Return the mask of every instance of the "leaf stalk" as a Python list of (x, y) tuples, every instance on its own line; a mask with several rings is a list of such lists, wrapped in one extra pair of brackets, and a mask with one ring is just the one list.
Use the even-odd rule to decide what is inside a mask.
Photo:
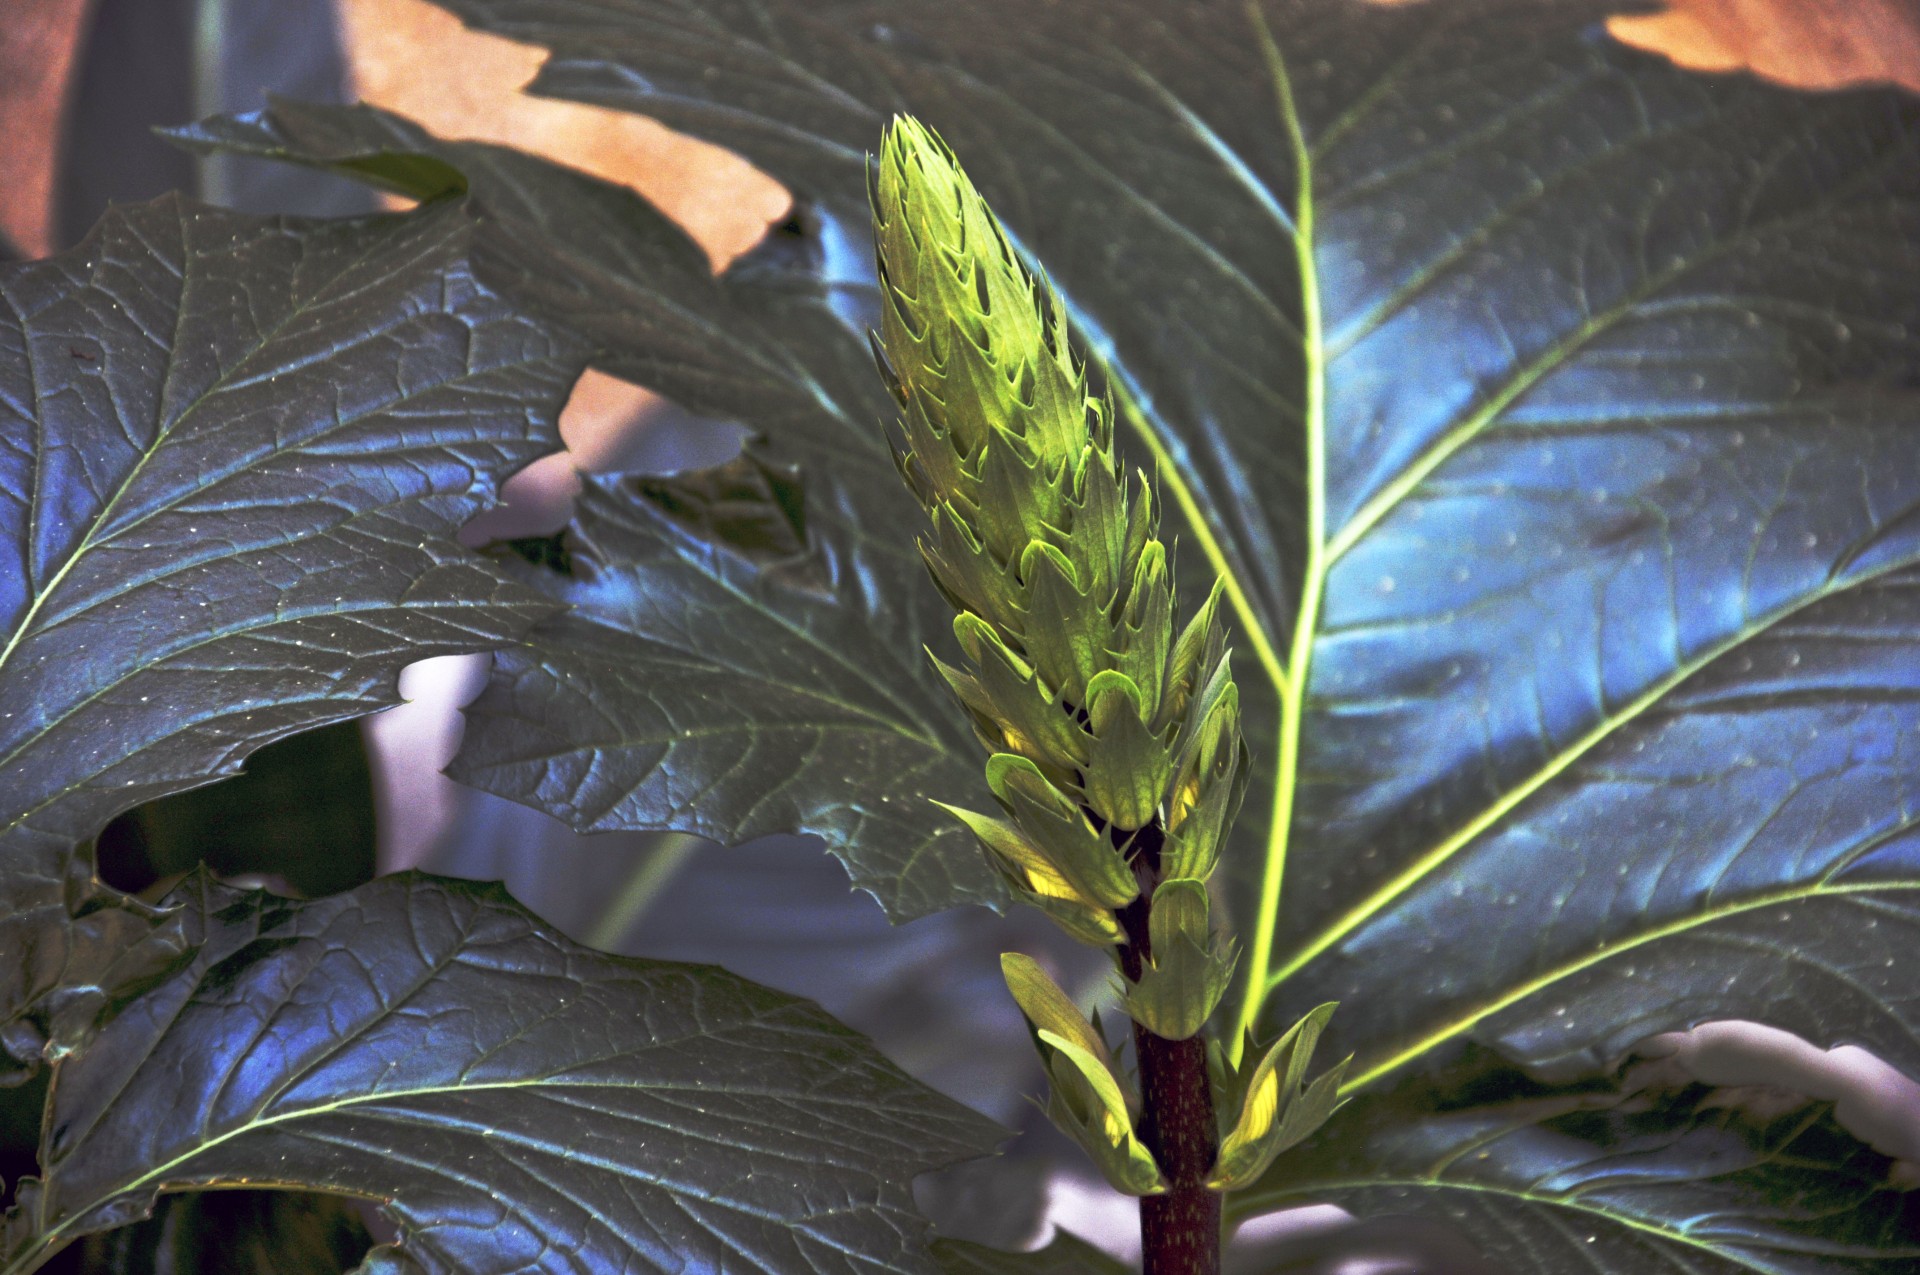
[(1305, 555), (1299, 608), (1295, 619), (1282, 699), (1279, 743), (1258, 913), (1248, 945), (1250, 955), (1230, 1043), (1231, 1060), (1239, 1063), (1241, 1043), (1257, 1024), (1269, 990), (1269, 973), (1278, 939), (1279, 916), (1296, 794), (1302, 730), (1313, 650), (1326, 569), (1326, 448), (1324, 343), (1316, 262), (1312, 155), (1300, 120), (1284, 58), (1258, 5), (1249, 3), (1246, 9), (1267, 64), (1295, 163), (1296, 191), (1293, 235), (1303, 304), (1304, 422), (1306, 448)]

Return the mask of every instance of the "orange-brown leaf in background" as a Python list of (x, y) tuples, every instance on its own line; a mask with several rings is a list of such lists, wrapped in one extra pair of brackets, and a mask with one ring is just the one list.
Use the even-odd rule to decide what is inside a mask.
[[(717, 271), (759, 240), (771, 222), (785, 215), (790, 201), (783, 187), (734, 154), (631, 114), (536, 97), (521, 92), (545, 56), (545, 50), (468, 30), (453, 15), (423, 0), (341, 0), (344, 40), (359, 97), (411, 118), (444, 137), (481, 140), (514, 146), (634, 188), (705, 247)], [(568, 452), (543, 459), (514, 481), (505, 492), (510, 508), (495, 512), (483, 525), (488, 535), (525, 534), (558, 526), (577, 487), (574, 469), (594, 469), (618, 452), (636, 420), (655, 401), (648, 392), (591, 370), (581, 380), (560, 422)]]
[[(696, 237), (719, 266), (750, 244), (786, 204), (779, 186), (731, 155), (641, 119), (578, 105), (532, 99), (518, 92), (543, 56), (538, 50), (464, 30), (453, 17), (423, 0), (341, 0), (350, 56), (364, 98), (414, 117), (448, 136), (476, 137), (517, 145), (635, 186)], [(1920, 91), (1920, 4), (1913, 0), (1673, 0), (1663, 14), (1613, 18), (1609, 28), (1617, 38), (1700, 70), (1748, 69), (1798, 87), (1819, 88), (1880, 80)], [(58, 137), (91, 0), (7, 0), (0, 38), (0, 232), (29, 255), (48, 253)]]
[(758, 240), (769, 223), (785, 214), (789, 199), (779, 185), (730, 152), (633, 115), (522, 94), (546, 51), (465, 29), (454, 16), (424, 0), (341, 0), (346, 47), (361, 99), (409, 117), (444, 137), (484, 140), (513, 146), (633, 187), (702, 244), (718, 269)]
[(1623, 42), (1668, 56), (1679, 66), (1708, 71), (1747, 70), (1799, 88), (1822, 89), (1883, 81), (1920, 92), (1920, 5), (1913, 0), (1670, 0), (1667, 11), (1652, 15), (1614, 17), (1608, 31)]

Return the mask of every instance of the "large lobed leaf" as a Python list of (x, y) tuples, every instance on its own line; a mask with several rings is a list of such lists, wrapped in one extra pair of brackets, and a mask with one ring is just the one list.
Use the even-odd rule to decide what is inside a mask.
[(875, 892), (908, 917), (983, 895), (977, 859), (947, 852), (959, 830), (927, 823), (922, 814), (930, 796), (974, 778), (943, 701), (920, 685), (921, 648), (875, 597), (867, 602), (858, 553), (827, 534), (808, 538), (792, 480), (753, 449), (721, 469), (674, 479), (588, 478), (567, 544), (570, 575), (530, 566), (520, 575), (572, 604), (570, 612), (539, 627), (524, 646), (502, 652), (489, 690), (467, 711), (473, 737), (450, 772), (468, 783), (525, 799), (585, 829), (670, 827), (729, 842), (792, 830), (820, 834), (842, 855), (854, 883)]
[[(66, 1243), (146, 1215), (160, 1191), (247, 1184), (313, 1188), (386, 1201), (404, 1236), (378, 1270), (933, 1271), (907, 1185), (915, 1173), (992, 1147), (993, 1126), (913, 1083), (817, 1009), (706, 968), (620, 961), (575, 948), (493, 890), (418, 878), (387, 880), (311, 905), (230, 891), (201, 880), (153, 910), (133, 904), (94, 882), (81, 846), (117, 809), (226, 774), (263, 742), (390, 703), (399, 666), (426, 655), (500, 645), (562, 609), (550, 580), (459, 549), (451, 535), (507, 474), (556, 440), (552, 420), (584, 348), (506, 301), (487, 278), (512, 223), (465, 197), (454, 169), (415, 165), (444, 197), (409, 216), (336, 223), (239, 217), (168, 200), (115, 213), (77, 252), (0, 277), (14, 324), (0, 375), (4, 407), (8, 636), (0, 677), (7, 768), (0, 850), (0, 933), (8, 1046), (22, 1062), (47, 1054), (55, 1072), (38, 1182), (24, 1185), (0, 1246), (0, 1272), (26, 1272)], [(736, 524), (718, 491), (717, 523)]]
[[(1743, 79), (1698, 77), (1607, 41), (1596, 2), (1461, 0), (1384, 9), (1343, 0), (1147, 3), (566, 0), (442, 0), (477, 26), (551, 47), (538, 90), (643, 112), (737, 149), (793, 189), (816, 224), (800, 271), (736, 276), (731, 289), (789, 303), (810, 277), (819, 322), (761, 331), (802, 369), (856, 362), (863, 156), (889, 112), (911, 108), (947, 134), (1026, 249), (1047, 269), (1126, 403), (1140, 459), (1158, 459), (1191, 552), (1229, 575), (1255, 752), (1264, 761), (1236, 847), (1251, 984), (1243, 1015), (1280, 1023), (1325, 998), (1344, 1001), (1329, 1047), (1355, 1050), (1357, 1088), (1478, 1039), (1536, 1067), (1589, 1072), (1647, 1034), (1715, 1017), (1759, 1018), (1823, 1043), (1856, 1040), (1920, 1074), (1911, 968), (1920, 872), (1911, 838), (1920, 490), (1913, 331), (1920, 330), (1920, 111), (1888, 92), (1803, 96)], [(857, 395), (830, 395), (836, 413), (744, 417), (807, 461), (846, 438), (819, 509), (878, 538), (911, 534), (872, 447), (853, 441)], [(928, 593), (907, 565), (865, 577), (859, 614), (913, 613)], [(1757, 1206), (1752, 1226), (1778, 1237), (1794, 1226), (1777, 1201)], [(1713, 1261), (1748, 1262), (1739, 1244), (1713, 1234)], [(604, 754), (589, 748), (566, 763), (588, 773)]]
[[(672, 828), (731, 843), (778, 830), (816, 833), (897, 920), (1003, 895), (967, 834), (927, 799), (967, 790), (980, 776), (977, 745), (925, 662), (924, 647), (945, 641), (951, 613), (929, 587), (911, 538), (918, 512), (896, 474), (878, 423), (890, 409), (865, 343), (871, 288), (813, 240), (785, 230), (719, 282), (684, 235), (631, 192), (499, 147), (438, 141), (384, 112), (278, 103), (256, 116), (208, 121), (178, 134), (185, 142), (326, 167), (422, 197), (457, 184), (490, 213), (479, 256), (486, 277), (593, 339), (605, 364), (705, 414), (743, 420), (775, 436), (766, 450), (727, 473), (678, 485), (590, 483), (574, 533), (578, 576), (523, 571), (519, 577), (572, 608), (497, 657), (494, 683), (468, 710), (466, 745), (450, 771), (459, 779), (554, 813), (581, 830)], [(694, 517), (686, 488), (718, 481)]]
[(1695, 76), (1606, 40), (1594, 5), (1497, 0), (1378, 9), (1341, 0), (1230, 4), (771, 4), (445, 0), (472, 24), (553, 48), (538, 90), (646, 112), (738, 149), (825, 212), (829, 243), (864, 220), (860, 157), (887, 111), (915, 109), (947, 134), (1107, 360), (1207, 556), (1230, 571), (1243, 638), (1277, 692), (1278, 723), (1254, 716), (1255, 750), (1275, 774), (1250, 801), (1235, 859), (1264, 906), (1242, 919), (1254, 975), (1280, 975), (1270, 1018), (1340, 998), (1334, 1047), (1355, 1049), (1362, 1081), (1472, 1035), (1536, 1063), (1589, 1068), (1645, 1034), (1715, 1016), (1760, 1017), (1817, 1039), (1855, 1038), (1920, 1072), (1901, 954), (1917, 881), (1909, 846), (1913, 562), (1920, 560), (1920, 436), (1912, 427), (1920, 181), (1912, 105), (1883, 92), (1807, 97), (1741, 80)]
[(766, 411), (768, 397), (794, 393), (779, 367), (785, 356), (741, 328), (699, 245), (634, 192), (519, 152), (486, 143), (440, 141), (405, 119), (369, 106), (343, 107), (273, 99), (270, 109), (245, 116), (219, 117), (167, 131), (174, 142), (197, 152), (252, 155), (332, 171), (415, 201), (467, 195), (486, 212), (473, 247), (476, 269), (491, 285), (511, 287), (517, 297), (591, 335), (608, 370), (658, 389), (697, 414), (727, 416), (747, 410)]
[(90, 1050), (58, 1064), (39, 1180), (25, 1183), (0, 1245), (0, 1273), (24, 1272), (62, 1243), (145, 1215), (159, 1191), (243, 1184), (314, 1188), (387, 1202), (409, 1270), (470, 1274), (585, 1271), (933, 1272), (907, 1183), (915, 1173), (989, 1150), (1000, 1134), (991, 1123), (919, 1086), (817, 1008), (707, 967), (627, 960), (583, 949), (548, 930), (496, 888), (406, 874), (309, 904), (193, 879), (172, 897), (192, 956), (106, 1026)]
[(497, 482), (558, 440), (553, 422), (582, 351), (474, 279), (469, 262), (474, 220), (451, 203), (405, 217), (333, 222), (240, 216), (169, 198), (113, 211), (80, 247), (50, 260), (8, 266), (0, 277), (0, 786), (0, 1013), (8, 1054), (25, 1063), (39, 1056), (49, 1005), (71, 1007), (54, 1027), (57, 1050), (78, 1044), (100, 996), (99, 969), (155, 921), (151, 912), (97, 887), (80, 847), (118, 810), (234, 772), (251, 749), (298, 730), (398, 702), (393, 680), (403, 664), (432, 654), (485, 649), (521, 632), (555, 607), (453, 542), (453, 530), (490, 501)]

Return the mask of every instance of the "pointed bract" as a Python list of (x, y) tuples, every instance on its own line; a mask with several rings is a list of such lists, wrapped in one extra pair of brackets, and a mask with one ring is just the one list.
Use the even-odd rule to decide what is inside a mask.
[(1114, 1076), (1086, 1051), (1048, 1031), (1036, 1033), (1041, 1046), (1057, 1050), (1048, 1067), (1052, 1087), (1047, 1112), (1058, 1128), (1081, 1144), (1109, 1183), (1117, 1190), (1136, 1197), (1164, 1193), (1168, 1187), (1152, 1154), (1138, 1138)]
[(1221, 1119), (1223, 1136), (1209, 1187), (1222, 1192), (1255, 1182), (1279, 1154), (1302, 1140), (1323, 1124), (1339, 1106), (1338, 1088), (1350, 1059), (1340, 1061), (1309, 1084), (1304, 1081), (1315, 1047), (1336, 1004), (1326, 1003), (1313, 1010), (1255, 1060), (1257, 1051), (1248, 1048), (1238, 1069), (1228, 1067), (1222, 1058), (1215, 1078), (1216, 1114)]
[(976, 666), (970, 688), (947, 679), (970, 709), (976, 701), (967, 696), (976, 693), (1009, 745), (996, 751), (1016, 752), (1034, 761), (1058, 783), (1075, 784), (1074, 773), (1086, 764), (1090, 738), (1073, 713), (1025, 661), (1008, 649), (988, 625), (971, 615), (960, 615), (955, 624), (956, 637)]
[(1026, 586), (1026, 647), (1045, 678), (1073, 702), (1084, 703), (1086, 684), (1102, 667), (1109, 626), (1098, 603), (1082, 590), (1071, 562), (1059, 548), (1035, 539), (1022, 555), (1020, 574)]
[(1166, 1189), (1154, 1158), (1139, 1141), (1132, 1123), (1139, 1099), (1119, 1073), (1107, 1043), (1060, 988), (1030, 956), (1008, 952), (1000, 958), (1007, 986), (1032, 1026), (1052, 1083), (1047, 1115), (1066, 1133), (1080, 1143), (1114, 1188), (1133, 1195), (1156, 1194)]
[(1130, 1016), (1160, 1037), (1183, 1041), (1199, 1032), (1226, 991), (1235, 961), (1230, 945), (1217, 939), (1211, 930), (1209, 897), (1204, 883), (1191, 879), (1170, 879), (1159, 884), (1153, 897), (1150, 918), (1151, 958), (1143, 962), (1140, 980), (1124, 989), (1124, 1000)]
[(1126, 675), (1110, 669), (1097, 675), (1088, 687), (1088, 709), (1091, 738), (1084, 783), (1088, 806), (1115, 827), (1133, 831), (1154, 821), (1173, 766), (1165, 745), (1151, 734), (1143, 718), (1147, 715), (1140, 691)]
[(1082, 896), (1116, 909), (1138, 896), (1139, 885), (1124, 857), (1103, 834), (1092, 827), (1077, 803), (1053, 784), (1029, 758), (1006, 753), (993, 755), (988, 764), (988, 784), (1020, 829), (1045, 858), (1052, 869), (1072, 883)]

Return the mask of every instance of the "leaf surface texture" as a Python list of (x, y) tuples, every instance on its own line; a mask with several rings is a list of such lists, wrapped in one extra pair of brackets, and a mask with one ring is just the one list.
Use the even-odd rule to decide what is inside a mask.
[[(475, 279), (468, 259), (473, 223), (461, 207), (444, 204), (410, 216), (334, 222), (240, 216), (169, 198), (115, 210), (72, 252), (0, 273), (0, 753), (0, 1022), (12, 1021), (59, 983), (85, 996), (94, 970), (147, 926), (146, 910), (99, 890), (74, 852), (119, 810), (234, 772), (251, 749), (296, 731), (398, 702), (393, 680), (404, 664), (429, 655), (486, 648), (524, 630), (554, 607), (452, 541), (458, 523), (487, 505), (499, 480), (558, 441), (553, 420), (583, 352)], [(7, 1046), (22, 1061), (38, 1051), (39, 1031), (15, 1022)]]
[(1716, 1091), (1652, 1071), (1629, 1072), (1621, 1085), (1540, 1086), (1480, 1051), (1436, 1075), (1355, 1100), (1301, 1149), (1283, 1158), (1260, 1185), (1235, 1202), (1245, 1213), (1327, 1199), (1365, 1213), (1421, 1215), (1450, 1223), (1509, 1270), (1587, 1271), (1597, 1275), (1827, 1275), (1833, 1271), (1895, 1275), (1920, 1260), (1920, 1200), (1895, 1177), (1897, 1166), (1838, 1126), (1829, 1107), (1769, 1091)]
[(999, 1134), (991, 1123), (916, 1084), (817, 1008), (707, 967), (630, 960), (595, 953), (554, 934), (494, 887), (407, 874), (313, 903), (232, 890), (196, 876), (175, 896), (192, 955), (106, 1027), (91, 1049), (58, 1065), (40, 1182), (27, 1184), (7, 1223), (4, 1272), (21, 1271), (42, 1246), (141, 1217), (159, 1190), (242, 1184), (307, 1187), (380, 1200), (402, 1228), (402, 1252), (424, 1272), (470, 1275), (587, 1271), (932, 1272), (908, 1186), (914, 1173), (991, 1149)]

